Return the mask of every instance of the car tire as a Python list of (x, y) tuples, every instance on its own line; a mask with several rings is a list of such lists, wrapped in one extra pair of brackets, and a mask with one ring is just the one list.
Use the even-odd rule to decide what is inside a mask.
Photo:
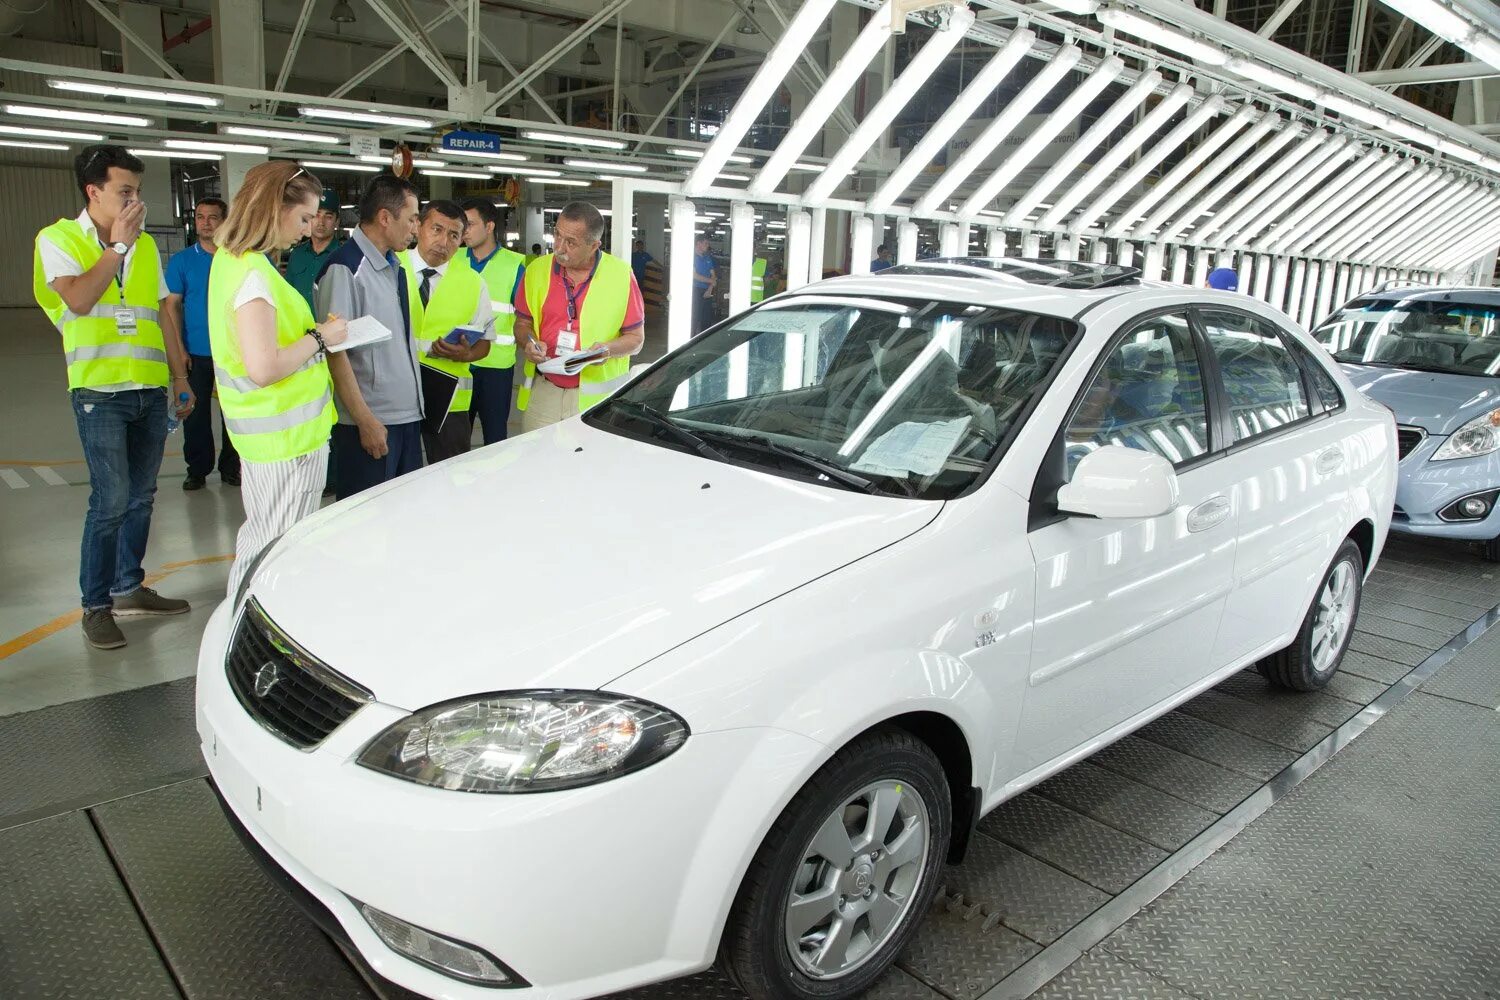
[(1351, 640), (1360, 605), (1364, 567), (1363, 555), (1353, 540), (1345, 539), (1321, 581), (1295, 641), (1288, 647), (1260, 661), (1259, 669), (1266, 678), (1279, 686), (1296, 691), (1313, 691), (1323, 688), (1337, 671)]
[(1487, 561), (1500, 563), (1500, 535), (1484, 543), (1482, 549), (1484, 557)]
[[(815, 774), (786, 807), (763, 841), (747, 872), (731, 910), (720, 947), (720, 966), (732, 981), (753, 1000), (843, 1000), (864, 992), (884, 974), (910, 939), (931, 904), (948, 851), (952, 821), (951, 794), (943, 768), (931, 749), (908, 732), (889, 727), (868, 733), (842, 749)], [(820, 851), (836, 856), (847, 850), (848, 867), (840, 868)], [(884, 830), (873, 830), (874, 818), (889, 814)], [(926, 833), (918, 856), (914, 837)]]

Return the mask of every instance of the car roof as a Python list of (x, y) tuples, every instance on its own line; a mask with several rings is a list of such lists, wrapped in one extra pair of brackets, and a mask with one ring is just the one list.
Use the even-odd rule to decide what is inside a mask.
[(1488, 306), (1500, 306), (1500, 289), (1482, 286), (1448, 287), (1416, 286), (1405, 286), (1398, 288), (1367, 292), (1356, 297), (1354, 301), (1368, 302), (1372, 301), (1393, 302), (1410, 300), (1482, 304)]

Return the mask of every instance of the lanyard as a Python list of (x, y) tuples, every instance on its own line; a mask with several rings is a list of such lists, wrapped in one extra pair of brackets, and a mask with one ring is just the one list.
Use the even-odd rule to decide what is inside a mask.
[(585, 292), (597, 270), (599, 259), (597, 254), (588, 278), (575, 289), (568, 278), (566, 269), (559, 268), (563, 280), (569, 324), (568, 329), (573, 329), (578, 317), (578, 300)]
[[(122, 303), (124, 300), (122, 276), (127, 262), (122, 258), (120, 264), (113, 277), (112, 281), (119, 293)], [(101, 247), (101, 251), (111, 248), (104, 241), (96, 236)]]

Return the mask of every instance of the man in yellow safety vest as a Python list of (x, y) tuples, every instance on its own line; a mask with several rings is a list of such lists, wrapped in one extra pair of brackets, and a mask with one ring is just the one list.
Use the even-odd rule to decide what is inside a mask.
[(61, 219), (40, 231), (34, 245), (34, 297), (62, 336), (71, 401), (90, 476), (91, 493), (84, 524), (80, 574), (84, 636), (95, 648), (114, 649), (127, 643), (114, 617), (181, 614), (189, 611), (188, 601), (164, 598), (144, 584), (144, 558), (171, 407), (180, 419), (192, 411), (195, 399), (188, 382), (186, 354), (177, 325), (164, 306), (169, 294), (154, 239), (144, 232), (146, 207), (140, 196), (145, 164), (119, 145), (96, 145), (83, 148), (73, 163), (76, 183), (87, 204), (77, 218)]
[(750, 303), (755, 304), (764, 300), (766, 288), (766, 278), (768, 263), (766, 258), (758, 256), (753, 258), (750, 289)]
[(474, 384), (471, 418), (481, 424), (484, 445), (506, 440), (513, 390), (514, 367), (516, 358), (514, 331), (515, 320), (514, 297), (524, 278), (525, 260), (520, 254), (500, 246), (498, 240), (504, 219), (495, 202), (474, 197), (462, 203), (466, 220), (464, 236), (470, 265), (484, 282), (493, 311), (495, 339), (488, 356), (474, 362), (471, 367)]
[[(644, 302), (628, 262), (601, 251), (605, 223), (596, 207), (576, 201), (563, 208), (554, 229), (554, 254), (538, 258), (529, 265), (515, 299), (517, 348), (526, 359), (523, 385), (518, 395), (517, 408), (523, 412), (522, 431), (538, 429), (583, 412), (624, 385), (628, 378), (629, 357), (641, 351), (644, 339)], [(562, 372), (538, 372), (538, 365), (577, 354), (589, 357), (586, 365), (572, 375)]]

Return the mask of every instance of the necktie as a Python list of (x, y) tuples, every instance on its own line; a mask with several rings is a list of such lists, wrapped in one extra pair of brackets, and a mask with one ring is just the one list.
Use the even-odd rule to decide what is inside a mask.
[(424, 307), (428, 306), (431, 289), (431, 283), (433, 276), (437, 274), (437, 269), (428, 267), (421, 270), (422, 278), (419, 288), (419, 296)]

